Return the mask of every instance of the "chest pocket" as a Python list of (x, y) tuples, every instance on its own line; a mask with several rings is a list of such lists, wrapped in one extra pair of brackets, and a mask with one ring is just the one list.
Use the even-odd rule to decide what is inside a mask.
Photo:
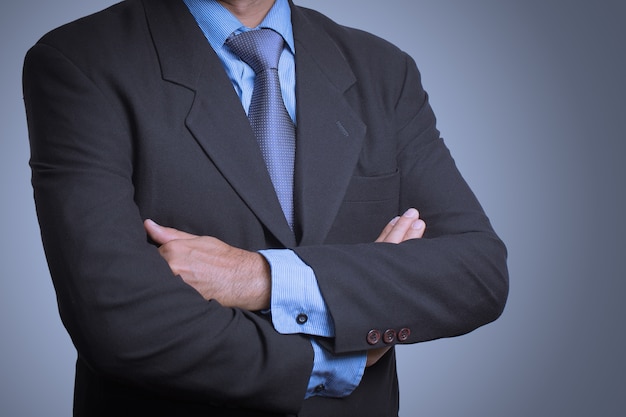
[(368, 177), (360, 176), (353, 176), (347, 190), (337, 217), (327, 239), (327, 243), (363, 243), (370, 242), (376, 239), (388, 221), (397, 215), (399, 210), (400, 182), (400, 175), (399, 170), (389, 174)]

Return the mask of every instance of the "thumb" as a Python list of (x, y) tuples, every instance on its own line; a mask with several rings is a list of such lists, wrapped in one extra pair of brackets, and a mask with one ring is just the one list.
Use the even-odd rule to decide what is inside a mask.
[(146, 219), (144, 222), (144, 227), (150, 238), (155, 242), (160, 245), (162, 245), (174, 240), (189, 239), (195, 238), (196, 236), (173, 228), (162, 226), (150, 219)]

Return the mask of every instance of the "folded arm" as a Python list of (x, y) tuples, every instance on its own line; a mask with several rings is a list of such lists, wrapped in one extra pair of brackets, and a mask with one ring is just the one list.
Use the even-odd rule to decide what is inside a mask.
[[(261, 310), (269, 308), (271, 295), (271, 272), (267, 261), (260, 254), (233, 247), (212, 237), (204, 236), (197, 236), (173, 228), (161, 226), (150, 220), (145, 220), (144, 225), (149, 237), (159, 245), (159, 251), (171, 268), (173, 273), (199, 292), (207, 300), (216, 300), (223, 305), (251, 310)], [(393, 219), (387, 224), (376, 240), (379, 243), (398, 243), (411, 239), (422, 238), (426, 226), (416, 209), (409, 209), (404, 214)], [(367, 351), (367, 367), (375, 364), (390, 347), (376, 348)]]
[[(159, 252), (168, 263), (173, 273), (181, 277), (184, 281), (195, 289), (207, 300), (216, 300), (225, 306), (255, 311), (270, 308), (271, 288), (271, 275), (269, 265), (263, 256), (258, 253), (236, 248), (210, 236), (198, 236), (168, 227), (161, 226), (149, 219), (144, 221), (144, 226), (150, 238), (159, 245)], [(425, 225), (417, 210), (411, 208), (406, 213), (391, 220), (385, 227), (375, 242), (398, 243), (411, 239), (421, 238), (424, 232)]]

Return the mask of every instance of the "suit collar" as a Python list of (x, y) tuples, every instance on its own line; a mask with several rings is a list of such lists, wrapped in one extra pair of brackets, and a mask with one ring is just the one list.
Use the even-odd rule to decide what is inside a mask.
[(319, 23), (313, 22), (310, 17), (306, 12), (308, 10), (296, 6), (290, 1), (292, 9), (292, 22), (297, 55), (299, 49), (305, 49), (315, 61), (316, 65), (324, 74), (337, 90), (344, 92), (356, 83), (356, 77), (347, 62), (345, 57), (335, 42)]
[(201, 32), (189, 11), (182, 1), (164, 1), (142, 0), (146, 14), (149, 30), (153, 40), (161, 67), (162, 75), (165, 80), (196, 90), (199, 77), (206, 63), (206, 53), (209, 46), (203, 38)]
[[(164, 80), (174, 83), (193, 91), (195, 95), (186, 120), (187, 127), (217, 168), (264, 225), (286, 247), (295, 247), (296, 241), (284, 218), (255, 139), (242, 106), (217, 56), (206, 40), (192, 15), (182, 1), (143, 0), (150, 30), (159, 59)], [(296, 233), (302, 244), (321, 243), (332, 226), (357, 160), (366, 129), (363, 123), (345, 99), (344, 94), (355, 82), (355, 78), (339, 49), (330, 36), (290, 2), (296, 52), (296, 68), (298, 117), (295, 185), (296, 218), (299, 223)]]

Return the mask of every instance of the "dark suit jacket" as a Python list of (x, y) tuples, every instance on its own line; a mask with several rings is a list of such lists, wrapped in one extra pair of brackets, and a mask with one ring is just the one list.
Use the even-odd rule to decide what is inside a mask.
[[(141, 222), (146, 218), (199, 235), (210, 235), (243, 249), (292, 248), (315, 272), (336, 327), (336, 338), (321, 341), (337, 354), (402, 343), (412, 343), (463, 334), (495, 319), (501, 313), (507, 294), (506, 250), (455, 165), (439, 134), (414, 62), (397, 48), (369, 34), (337, 25), (314, 11), (292, 6), (297, 76), (297, 147), (295, 185), (297, 225), (295, 238), (285, 222), (244, 111), (220, 63), (181, 0), (129, 0), (49, 33), (29, 51), (25, 62), (24, 89), (32, 152), (33, 186), (44, 246), (57, 294), (61, 317), (78, 351), (75, 410), (77, 416), (248, 416), (297, 414), (301, 416), (397, 416), (398, 392), (393, 350), (364, 374), (361, 385), (347, 399), (303, 399), (312, 365), (312, 350), (306, 335), (278, 335), (266, 316), (209, 302), (173, 274), (145, 233)], [(411, 205), (419, 209), (427, 224), (427, 237), (397, 245), (372, 243), (387, 222)]]

